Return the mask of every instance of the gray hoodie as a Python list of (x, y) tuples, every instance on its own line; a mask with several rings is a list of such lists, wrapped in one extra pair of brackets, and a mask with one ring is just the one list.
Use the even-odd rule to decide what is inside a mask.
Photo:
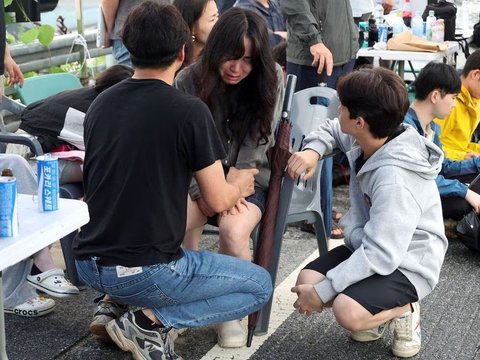
[(346, 153), (352, 170), (349, 188), (351, 207), (340, 223), (345, 229), (345, 245), (354, 252), (349, 258), (328, 272), (325, 279), (314, 287), (325, 304), (349, 286), (375, 274), (388, 275), (397, 269), (403, 273), (414, 286), (420, 299), (429, 294), (437, 283), (447, 246), (440, 199), (435, 179), (441, 168), (443, 157), (442, 151), (432, 142), (421, 136), (410, 125), (404, 125), (405, 131), (384, 145), (369, 158), (357, 174), (355, 174), (355, 161), (363, 153), (354, 138), (341, 132), (338, 119), (327, 121), (305, 138), (305, 148), (314, 150), (321, 154), (327, 154), (337, 147)]

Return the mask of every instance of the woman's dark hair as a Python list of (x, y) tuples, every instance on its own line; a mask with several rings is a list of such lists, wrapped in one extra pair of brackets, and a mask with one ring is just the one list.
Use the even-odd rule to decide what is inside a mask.
[(415, 98), (421, 101), (425, 100), (432, 91), (437, 90), (441, 93), (442, 97), (448, 94), (458, 94), (461, 89), (461, 80), (455, 68), (442, 62), (430, 62), (422, 69), (413, 83), (412, 86), (415, 92)]
[(99, 73), (95, 79), (95, 83), (94, 87), (97, 92), (100, 93), (105, 90), (123, 80), (132, 77), (135, 71), (130, 67), (125, 65), (114, 65)]
[[(271, 130), (276, 97), (277, 81), (275, 66), (269, 44), (268, 32), (265, 21), (262, 17), (252, 11), (239, 8), (232, 8), (223, 14), (213, 28), (209, 36), (197, 68), (201, 86), (199, 94), (201, 99), (207, 104), (214, 116), (219, 113), (224, 114), (229, 121), (223, 124), (223, 129), (219, 129), (227, 136), (229, 130), (240, 145), (248, 133), (257, 140), (257, 144), (268, 141)], [(221, 78), (219, 68), (225, 61), (243, 58), (245, 52), (244, 39), (249, 38), (252, 43), (252, 49), (251, 60), (252, 70), (248, 76), (236, 85), (228, 85)]]
[(371, 134), (376, 138), (380, 139), (392, 135), (403, 121), (406, 113), (409, 107), (409, 99), (403, 80), (396, 74), (392, 71), (381, 67), (375, 68), (361, 68), (346, 75), (340, 78), (337, 84), (337, 91), (341, 104), (349, 110), (351, 120), (361, 116), (368, 123)]
[(140, 68), (159, 68), (171, 66), (190, 37), (190, 33), (187, 25), (178, 11), (173, 5), (163, 4), (157, 1), (147, 0), (134, 7), (128, 14), (121, 31), (122, 40), (129, 53), (134, 66)]
[[(188, 26), (191, 33), (193, 30), (193, 26), (199, 19), (203, 13), (208, 2), (213, 0), (174, 0), (173, 5), (178, 9)], [(186, 44), (185, 49), (185, 60), (183, 66), (189, 65), (193, 60), (193, 42), (191, 38)]]

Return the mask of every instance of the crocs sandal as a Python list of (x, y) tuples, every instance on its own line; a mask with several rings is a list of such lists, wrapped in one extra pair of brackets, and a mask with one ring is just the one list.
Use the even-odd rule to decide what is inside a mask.
[(79, 289), (65, 279), (63, 270), (55, 268), (36, 275), (28, 275), (27, 280), (32, 286), (41, 291), (50, 295), (51, 296), (61, 298), (79, 294)]
[(45, 315), (49, 313), (54, 309), (55, 305), (55, 301), (51, 299), (38, 296), (12, 308), (5, 307), (4, 310), (5, 313), (9, 313), (25, 317), (37, 317)]

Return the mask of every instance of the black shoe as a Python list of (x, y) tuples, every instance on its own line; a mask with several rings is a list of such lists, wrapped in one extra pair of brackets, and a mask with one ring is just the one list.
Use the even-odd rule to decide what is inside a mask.
[(314, 229), (314, 224), (311, 224), (304, 222), (300, 225), (300, 230), (304, 232), (310, 233), (316, 235), (315, 228)]

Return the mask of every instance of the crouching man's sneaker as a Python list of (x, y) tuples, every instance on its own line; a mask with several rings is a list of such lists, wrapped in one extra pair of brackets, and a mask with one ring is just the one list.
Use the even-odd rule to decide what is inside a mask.
[(420, 309), (419, 303), (417, 302), (411, 304), (413, 312), (408, 312), (393, 320), (394, 332), (394, 336), (392, 348), (392, 352), (395, 356), (405, 358), (414, 356), (420, 351), (421, 345)]
[(379, 339), (384, 336), (385, 331), (388, 326), (388, 323), (386, 323), (372, 329), (361, 331), (357, 331), (351, 332), (351, 335), (352, 339), (358, 342), (365, 342), (374, 341)]
[(96, 340), (103, 342), (112, 342), (112, 341), (105, 328), (106, 324), (113, 320), (120, 318), (126, 311), (127, 307), (118, 304), (112, 301), (106, 300), (100, 300), (98, 303), (93, 316), (93, 321), (90, 323), (89, 328), (90, 332), (95, 336)]
[(119, 319), (113, 320), (106, 325), (106, 330), (112, 339), (122, 350), (131, 352), (135, 360), (184, 360), (174, 352), (174, 344), (169, 333), (169, 329), (161, 327), (154, 330), (146, 330), (137, 325), (135, 321), (135, 313), (128, 311)]

